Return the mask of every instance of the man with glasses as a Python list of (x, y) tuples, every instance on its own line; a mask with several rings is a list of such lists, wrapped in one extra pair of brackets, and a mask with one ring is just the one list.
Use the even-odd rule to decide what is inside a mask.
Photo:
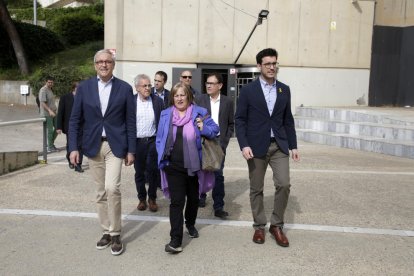
[(122, 163), (128, 166), (133, 164), (136, 147), (136, 112), (132, 87), (127, 83), (113, 76), (113, 72), (115, 65), (115, 58), (110, 50), (105, 49), (97, 52), (94, 57), (95, 68), (97, 75), (79, 84), (73, 107), (69, 124), (69, 146), (71, 163), (75, 165), (79, 163), (79, 157), (78, 140), (79, 134), (83, 129), (82, 142), (82, 151), (89, 159), (89, 167), (95, 183), (97, 192), (96, 198), (99, 221), (103, 231), (103, 237), (96, 243), (96, 248), (100, 250), (111, 246), (111, 255), (119, 255), (123, 252), (124, 248), (120, 238), (122, 225), (121, 208), (121, 193), (120, 188)]
[(180, 76), (180, 82), (189, 86), (194, 96), (195, 96), (202, 94), (191, 86), (192, 80), (192, 75), (191, 71), (187, 70), (186, 70), (182, 72)]
[[(136, 150), (134, 166), (135, 170), (135, 181), (139, 203), (137, 207), (138, 211), (144, 211), (149, 207), (150, 212), (155, 212), (159, 209), (156, 202), (159, 177), (158, 177), (157, 154), (155, 142), (156, 134), (161, 112), (164, 108), (163, 100), (151, 93), (151, 85), (150, 78), (144, 74), (139, 74), (134, 78), (134, 83), (137, 93), (135, 102), (136, 104), (136, 123), (137, 127), (136, 140)], [(145, 184), (148, 178), (148, 192)], [(147, 195), (148, 197), (148, 206), (147, 203)]]
[(48, 75), (45, 80), (45, 84), (39, 91), (39, 105), (40, 115), (46, 118), (47, 134), (47, 152), (49, 153), (58, 151), (54, 144), (54, 142), (57, 136), (56, 128), (57, 124), (57, 120), (56, 116), (57, 108), (55, 101), (55, 96), (52, 90), (54, 83), (54, 79)]
[(164, 108), (167, 108), (169, 105), (169, 95), (170, 91), (169, 90), (165, 88), (165, 84), (167, 81), (168, 76), (167, 75), (164, 71), (158, 71), (155, 73), (154, 82), (154, 86), (151, 91), (151, 93), (159, 97), (163, 100), (164, 104)]
[(290, 191), (289, 160), (289, 149), (295, 162), (300, 160), (297, 143), (294, 121), (291, 111), (291, 100), (290, 87), (276, 80), (278, 52), (274, 49), (268, 48), (259, 52), (256, 57), (257, 66), (261, 74), (256, 80), (242, 87), (239, 97), (235, 117), (236, 135), (243, 156), (247, 161), (249, 171), (250, 187), (250, 202), (254, 221), (253, 226), (255, 230), (252, 241), (259, 244), (265, 243), (265, 229), (267, 222), (263, 201), (264, 179), (267, 167), (269, 164), (273, 172), (273, 178), (275, 189), (272, 214), (270, 220), (270, 227), (269, 231), (275, 239), (277, 244), (283, 247), (289, 247), (289, 242), (283, 231), (285, 209), (287, 205)]
[[(226, 153), (226, 149), (234, 131), (234, 107), (232, 100), (224, 95), (221, 95), (221, 89), (223, 85), (223, 79), (221, 74), (213, 73), (208, 75), (205, 85), (206, 85), (207, 94), (203, 94), (198, 97), (196, 101), (198, 105), (207, 109), (213, 120), (219, 127), (220, 130), (219, 135), (219, 141), (224, 153)], [(229, 215), (228, 212), (224, 211), (224, 199), (225, 195), (223, 171), (224, 165), (224, 158), (223, 160), (221, 170), (215, 172), (215, 185), (212, 191), (212, 197), (214, 202), (213, 207), (215, 216), (224, 219)], [(206, 201), (206, 194), (202, 193), (200, 197), (199, 207), (205, 207)]]

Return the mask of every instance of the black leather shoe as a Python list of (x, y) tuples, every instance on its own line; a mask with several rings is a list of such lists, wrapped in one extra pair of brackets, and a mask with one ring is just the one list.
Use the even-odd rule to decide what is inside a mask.
[(199, 206), (200, 208), (204, 208), (206, 205), (206, 198), (200, 198), (199, 201)]
[(225, 219), (229, 214), (229, 213), (221, 209), (220, 210), (216, 210), (214, 214), (217, 218), (218, 217), (222, 219)]
[(81, 173), (85, 172), (84, 171), (81, 166), (82, 165), (78, 164), (75, 166), (75, 171)]
[(68, 165), (70, 169), (74, 169), (75, 166), (73, 164), (69, 163), (69, 165)]

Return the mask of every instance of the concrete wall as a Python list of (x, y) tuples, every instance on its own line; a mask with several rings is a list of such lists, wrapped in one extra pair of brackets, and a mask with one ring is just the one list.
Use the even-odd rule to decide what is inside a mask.
[(367, 69), (323, 68), (310, 68), (284, 67), (279, 70), (278, 77), (279, 80), (289, 85), (292, 93), (292, 112), (295, 113), (296, 107), (301, 105), (306, 106), (358, 106), (357, 101), (359, 98), (362, 105), (368, 104), (368, 97), (369, 77), (370, 71)]
[(401, 27), (414, 26), (414, 0), (377, 0), (375, 14), (375, 25), (388, 26)]
[(369, 68), (372, 31), (374, 12), (374, 2), (370, 1), (359, 2), (357, 9), (350, 1), (338, 0), (236, 0), (231, 1), (211, 0), (168, 0), (112, 1), (106, 0), (105, 5), (105, 47), (117, 49), (117, 56), (120, 61), (170, 62), (179, 63), (220, 63), (229, 64), (233, 63), (257, 20), (258, 13), (262, 8), (270, 11), (268, 18), (256, 30), (239, 60), (239, 64), (255, 64), (255, 54), (264, 47), (275, 47), (280, 53), (280, 63), (284, 66), (326, 67), (341, 68)]
[(6, 103), (21, 104), (36, 105), (36, 103), (35, 98), (31, 92), (26, 96), (20, 94), (20, 86), (22, 85), (26, 85), (29, 83), (26, 81), (10, 81), (0, 80), (0, 102)]
[(356, 5), (344, 0), (215, 0), (170, 0), (110, 1), (106, 0), (105, 5), (105, 47), (116, 49), (117, 63), (114, 74), (132, 84), (133, 77), (140, 73), (146, 73), (152, 78), (157, 70), (164, 70), (170, 78), (166, 86), (171, 87), (172, 67), (197, 67), (197, 63), (224, 64), (233, 64), (256, 21), (261, 9), (268, 9), (270, 13), (267, 20), (257, 27), (239, 60), (238, 64), (246, 64), (255, 65), (255, 54), (266, 46), (278, 49), (281, 68), (278, 78), (292, 87), (292, 105), (357, 105), (356, 100), (363, 96), (367, 99), (375, 3), (371, 1), (361, 1)]
[(0, 175), (17, 170), (23, 168), (37, 164), (38, 160), (38, 152), (36, 151), (24, 151), (22, 152), (0, 152)]

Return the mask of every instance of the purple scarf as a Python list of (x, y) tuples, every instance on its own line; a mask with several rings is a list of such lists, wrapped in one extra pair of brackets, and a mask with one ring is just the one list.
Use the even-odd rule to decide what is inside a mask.
[(173, 141), (175, 141), (176, 137), (177, 127), (183, 127), (183, 148), (184, 166), (188, 171), (188, 175), (192, 176), (196, 175), (194, 174), (201, 169), (201, 164), (196, 144), (196, 134), (193, 123), (192, 119), (192, 115), (193, 105), (191, 104), (187, 109), (184, 117), (179, 117), (179, 112), (174, 106), (172, 111)]

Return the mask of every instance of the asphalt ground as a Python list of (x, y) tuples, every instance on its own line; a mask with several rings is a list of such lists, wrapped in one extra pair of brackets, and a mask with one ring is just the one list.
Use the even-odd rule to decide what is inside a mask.
[[(158, 192), (159, 211), (155, 213), (135, 209), (138, 203), (134, 181), (134, 168), (123, 167), (122, 175), (123, 239), (125, 251), (121, 256), (111, 256), (110, 249), (96, 250), (95, 245), (101, 234), (96, 215), (94, 185), (91, 179), (86, 159), (84, 163), (85, 172), (81, 174), (69, 169), (65, 157), (65, 137), (60, 135), (55, 143), (62, 151), (49, 154), (47, 164), (41, 164), (0, 176), (0, 275), (227, 275), (413, 275), (414, 263), (414, 160), (309, 143), (299, 141), (299, 148), (302, 158), (300, 163), (291, 162), (291, 193), (286, 213), (286, 231), (291, 247), (283, 248), (278, 246), (267, 232), (265, 245), (252, 243), (253, 228), (249, 200), (249, 187), (247, 165), (240, 153), (236, 140), (232, 138), (227, 153), (225, 171), (226, 202), (225, 209), (231, 214), (226, 221), (214, 217), (211, 195), (207, 197), (207, 206), (199, 210), (197, 224), (200, 234), (199, 239), (191, 239), (184, 235), (183, 253), (171, 255), (164, 252), (164, 246), (169, 240), (168, 201)], [(0, 128), (0, 151), (42, 150), (42, 131), (40, 123)], [(16, 120), (37, 117), (37, 107), (9, 106), (0, 104), (0, 121)], [(265, 184), (265, 207), (268, 218), (271, 213), (274, 188), (271, 171), (267, 172)]]

